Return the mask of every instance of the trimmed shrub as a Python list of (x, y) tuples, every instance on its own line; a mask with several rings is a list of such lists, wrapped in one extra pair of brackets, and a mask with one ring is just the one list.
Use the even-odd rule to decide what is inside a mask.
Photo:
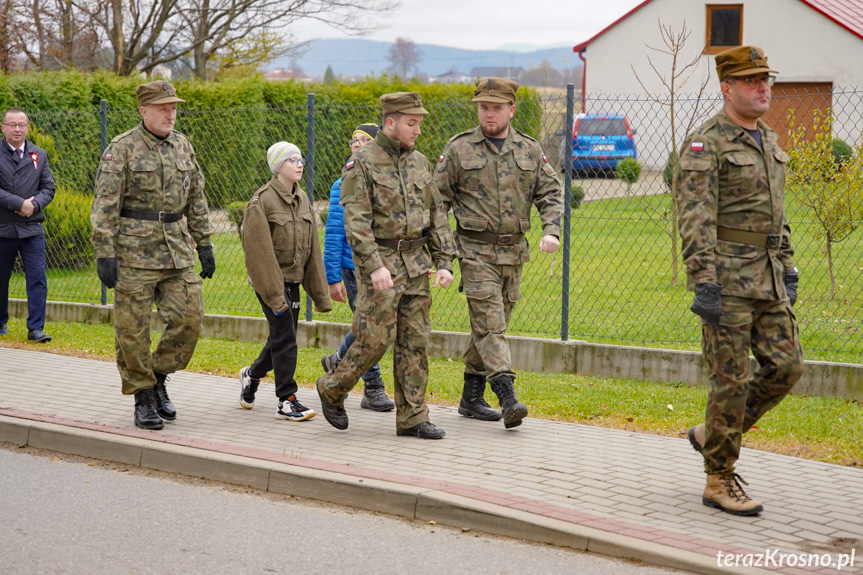
[(616, 176), (618, 179), (624, 182), (629, 186), (638, 181), (642, 168), (640, 163), (633, 158), (626, 158), (618, 163), (615, 170)]
[(93, 199), (92, 195), (73, 191), (62, 183), (58, 183), (53, 201), (45, 208), (46, 219), (44, 224), (46, 247), (46, 267), (51, 268), (78, 269), (91, 265), (93, 260), (93, 249), (90, 240), (91, 227), (89, 215)]
[(834, 162), (837, 168), (847, 165), (853, 158), (853, 151), (852, 147), (839, 137), (832, 139), (832, 149), (831, 149)]
[(578, 209), (580, 205), (583, 200), (585, 194), (582, 186), (573, 184), (571, 188), (571, 209), (573, 210)]

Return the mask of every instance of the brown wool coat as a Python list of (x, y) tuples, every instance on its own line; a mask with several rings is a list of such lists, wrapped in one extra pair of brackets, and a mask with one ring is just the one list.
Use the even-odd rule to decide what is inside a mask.
[(276, 313), (289, 310), (285, 297), (284, 282), (300, 282), (307, 294), (311, 296), (317, 311), (327, 312), (332, 309), (313, 209), (304, 191), (296, 183), (291, 190), (274, 177), (254, 193), (245, 210), (242, 229), (242, 241), (247, 271), (251, 284), (268, 306)]

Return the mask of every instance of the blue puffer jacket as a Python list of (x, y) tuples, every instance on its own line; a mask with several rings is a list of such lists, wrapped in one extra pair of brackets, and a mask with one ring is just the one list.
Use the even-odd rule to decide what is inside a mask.
[(341, 268), (355, 269), (352, 257), (352, 251), (347, 241), (344, 225), (344, 209), (340, 205), (340, 187), (341, 177), (332, 186), (330, 194), (329, 206), (325, 230), (324, 251), (323, 255), (328, 285), (342, 281)]

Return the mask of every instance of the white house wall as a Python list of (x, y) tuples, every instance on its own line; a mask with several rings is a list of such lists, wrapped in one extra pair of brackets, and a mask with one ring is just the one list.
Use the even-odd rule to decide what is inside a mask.
[[(685, 22), (691, 32), (680, 61), (689, 62), (701, 52), (705, 42), (706, 3), (687, 0), (653, 0), (592, 42), (586, 50), (586, 108), (588, 112), (626, 113), (635, 129), (640, 159), (650, 168), (662, 167), (670, 149), (668, 109), (650, 101), (632, 68), (650, 93), (668, 98), (668, 91), (648, 63), (648, 55), (656, 68), (669, 78), (671, 57), (646, 47), (665, 49), (658, 22), (678, 33)], [(798, 0), (752, 0), (748, 2), (733, 1), (729, 2), (711, 1), (710, 4), (743, 4), (743, 44), (758, 45), (764, 49), (771, 67), (779, 71), (779, 81), (812, 82), (833, 82), (834, 92), (856, 88), (863, 91), (863, 40), (843, 28)], [(697, 69), (678, 96), (693, 96), (709, 74), (705, 97), (716, 99), (719, 94), (719, 83), (715, 73), (713, 55), (701, 55)], [(851, 142), (860, 143), (863, 124), (863, 110), (846, 105), (842, 110), (836, 110), (835, 134)], [(684, 131), (694, 103), (681, 102), (682, 114), (675, 123), (680, 131)], [(715, 100), (706, 107), (712, 112), (721, 102)], [(838, 107), (842, 100), (842, 96), (833, 98)]]

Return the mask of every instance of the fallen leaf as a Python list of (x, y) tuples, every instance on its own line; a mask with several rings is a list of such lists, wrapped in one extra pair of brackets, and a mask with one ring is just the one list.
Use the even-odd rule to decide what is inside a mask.
[(673, 411), (674, 411), (674, 408), (672, 404), (668, 404), (667, 407), (668, 410)]

